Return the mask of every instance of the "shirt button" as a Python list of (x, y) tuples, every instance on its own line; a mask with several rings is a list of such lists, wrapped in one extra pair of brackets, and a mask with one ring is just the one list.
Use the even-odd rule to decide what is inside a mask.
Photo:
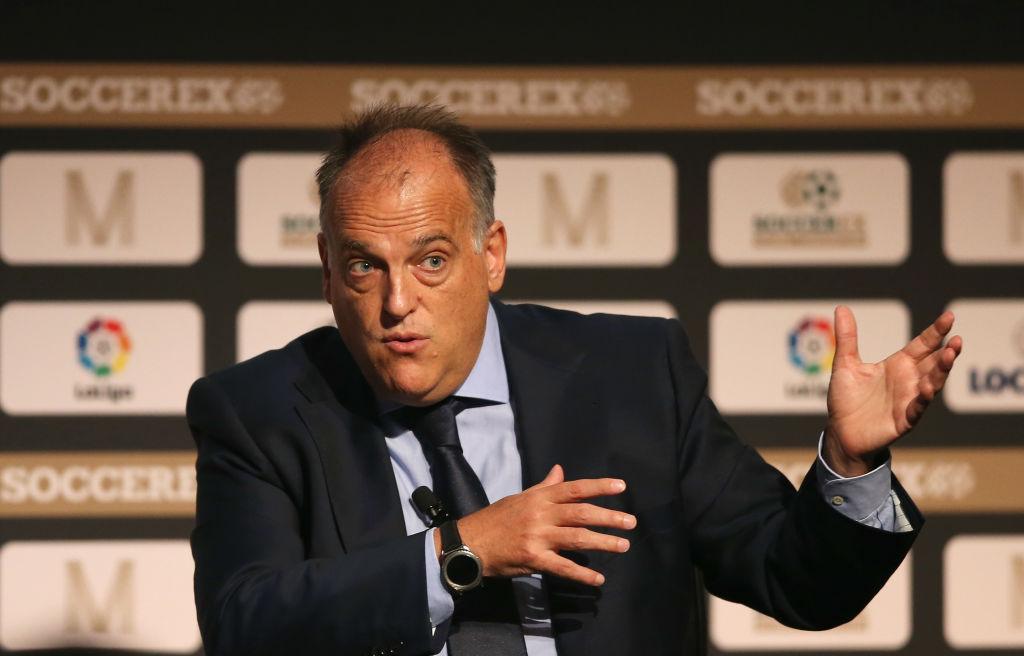
[(841, 495), (836, 495), (831, 498), (831, 503), (835, 506), (839, 506), (843, 505), (845, 501), (844, 497), (840, 496)]

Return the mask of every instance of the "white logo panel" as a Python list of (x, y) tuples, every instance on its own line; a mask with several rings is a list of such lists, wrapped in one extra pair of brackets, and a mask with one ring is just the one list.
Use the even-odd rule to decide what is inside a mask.
[(507, 302), (511, 304), (522, 303), (536, 304), (586, 314), (600, 313), (667, 318), (676, 318), (677, 314), (673, 305), (665, 301), (653, 300), (648, 301), (626, 300), (515, 300)]
[(834, 352), (834, 307), (839, 304), (849, 305), (857, 320), (860, 355), (866, 361), (880, 361), (903, 346), (909, 338), (910, 320), (908, 309), (899, 301), (820, 301), (728, 301), (717, 304), (711, 311), (709, 371), (711, 396), (722, 412), (737, 414), (824, 414)]
[(0, 255), (10, 264), (87, 264), (102, 265), (145, 264), (191, 264), (198, 258), (202, 247), (201, 163), (191, 153), (159, 153), (11, 152), (0, 159)]
[(826, 631), (801, 631), (784, 626), (773, 619), (741, 605), (712, 597), (709, 609), (709, 631), (711, 639), (717, 648), (724, 651), (809, 651), (818, 652), (830, 650), (897, 650), (906, 645), (910, 638), (912, 625), (911, 606), (911, 559), (909, 555), (877, 595), (860, 614), (848, 623)]
[(665, 265), (676, 256), (676, 173), (673, 160), (662, 154), (620, 154), (584, 155), (555, 154), (527, 155), (495, 155), (493, 159), (497, 171), (496, 216), (509, 227), (509, 261), (511, 266), (602, 266)]
[(249, 153), (240, 160), (237, 168), (238, 228), (238, 252), (243, 261), (251, 265), (320, 266), (316, 238), (319, 231), (319, 198), (314, 174), (320, 165), (322, 156), (316, 153)]
[(41, 541), (9, 542), (0, 549), (0, 642), (5, 650), (45, 649), (83, 647), (181, 653), (193, 653), (201, 647), (192, 591), (193, 562), (187, 540), (141, 540), (137, 541)]
[(949, 306), (956, 318), (953, 332), (963, 336), (965, 347), (949, 375), (944, 390), (945, 403), (955, 412), (1024, 412), (1024, 299), (1013, 299), (962, 299), (952, 302)]
[(960, 535), (951, 539), (944, 550), (944, 630), (946, 641), (956, 649), (997, 649), (1024, 648), (1024, 535)]
[(944, 168), (944, 192), (943, 247), (948, 259), (958, 264), (1011, 264), (1024, 262), (1024, 152), (1014, 153), (955, 153), (947, 159)]
[(252, 301), (242, 306), (237, 316), (237, 361), (249, 359), (268, 350), (281, 348), (290, 341), (303, 334), (318, 327), (336, 325), (331, 305), (321, 301)]
[(5, 412), (15, 415), (80, 415), (183, 414), (188, 388), (202, 373), (202, 315), (195, 305), (188, 302), (11, 302), (0, 310), (0, 404)]
[(908, 165), (899, 154), (850, 154), (727, 154), (716, 157), (710, 168), (710, 248), (715, 261), (726, 266), (779, 265), (880, 265), (901, 263), (909, 253)]

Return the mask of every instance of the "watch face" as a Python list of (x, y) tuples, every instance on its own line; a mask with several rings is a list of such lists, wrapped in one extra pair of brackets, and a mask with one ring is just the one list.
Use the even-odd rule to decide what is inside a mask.
[(445, 568), (445, 574), (452, 585), (459, 586), (468, 586), (473, 584), (480, 578), (480, 567), (477, 561), (471, 556), (465, 553), (456, 552), (447, 560)]

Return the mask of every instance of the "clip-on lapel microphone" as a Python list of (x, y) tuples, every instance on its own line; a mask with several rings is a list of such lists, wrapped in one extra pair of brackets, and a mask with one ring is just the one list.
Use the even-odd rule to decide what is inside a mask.
[(434, 528), (451, 519), (441, 500), (435, 495), (429, 487), (425, 486), (419, 486), (412, 494), (412, 501), (420, 512), (430, 519), (430, 528)]

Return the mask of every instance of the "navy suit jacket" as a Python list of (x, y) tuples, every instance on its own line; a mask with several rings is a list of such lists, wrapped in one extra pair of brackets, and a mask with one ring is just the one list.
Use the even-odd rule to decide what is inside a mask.
[[(678, 321), (603, 315), (584, 316), (537, 306), (508, 306), (495, 302), (523, 466), (523, 488), (538, 483), (555, 463), (563, 464), (568, 479), (614, 476), (627, 480), (627, 492), (597, 502), (639, 517), (627, 554), (572, 553), (568, 555), (606, 574), (600, 589), (546, 576), (558, 654), (703, 654), (706, 640), (702, 585), (717, 596), (744, 603), (798, 629), (825, 629), (852, 619), (882, 586), (904, 557), (918, 532), (890, 533), (858, 524), (831, 509), (818, 494), (813, 465), (799, 491), (733, 433), (706, 395), (706, 374), (694, 358)], [(189, 394), (187, 417), (198, 448), (197, 523), (192, 536), (198, 618), (208, 654), (422, 654), (431, 652), (422, 533), (408, 537), (384, 435), (374, 421), (374, 397), (335, 329), (321, 327), (280, 348), (196, 381)], [(895, 478), (893, 485), (914, 528), (924, 521)]]

